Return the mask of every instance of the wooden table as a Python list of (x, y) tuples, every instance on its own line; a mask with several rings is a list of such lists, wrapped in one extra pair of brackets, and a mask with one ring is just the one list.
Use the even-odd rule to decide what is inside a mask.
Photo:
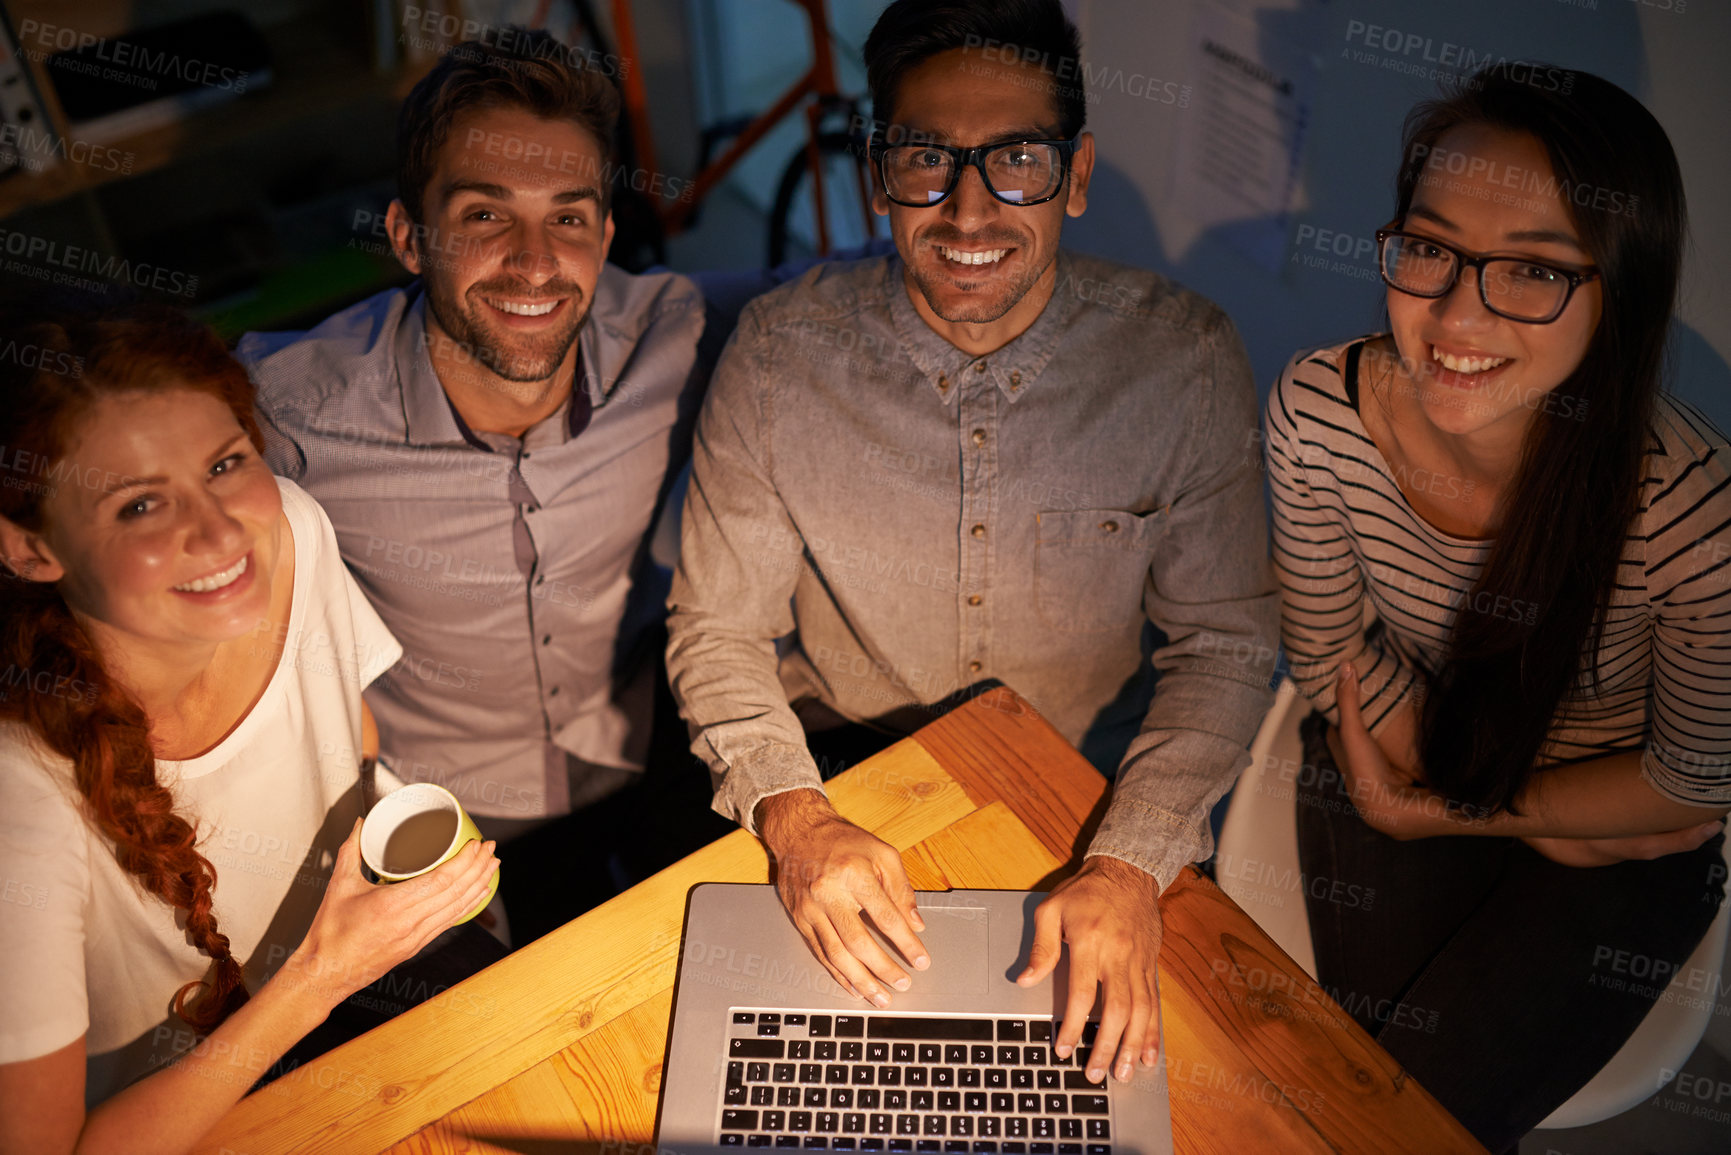
[[(468, 980), (304, 1067), (238, 1104), (200, 1148), (215, 1155), (258, 1155), (289, 1151), (649, 1155), (687, 892), (700, 881), (767, 882), (768, 860), (758, 840), (738, 830)], [(1175, 1142), (1178, 1152), (1479, 1152), (1483, 1149), (1226, 896), (1192, 867), (1162, 897), (1161, 1000)], [(838, 811), (900, 849), (915, 888), (1048, 889), (1074, 869), (1105, 806), (1107, 783), (1020, 697), (998, 688), (828, 783)]]

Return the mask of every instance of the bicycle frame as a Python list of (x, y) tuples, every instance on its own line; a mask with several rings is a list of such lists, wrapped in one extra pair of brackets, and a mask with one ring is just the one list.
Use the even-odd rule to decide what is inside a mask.
[[(826, 0), (790, 0), (805, 12), (812, 39), (812, 66), (765, 111), (753, 119), (722, 154), (698, 172), (691, 181), (692, 193), (665, 206), (657, 205), (655, 210), (668, 236), (682, 232), (699, 202), (731, 171), (739, 159), (800, 104), (806, 100), (807, 150), (820, 252), (829, 252), (829, 233), (823, 185), (822, 157), (818, 145), (821, 119), (840, 97), (829, 38)], [(638, 147), (638, 160), (648, 171), (657, 171), (645, 89), (635, 35), (630, 0), (611, 0), (612, 17), (621, 56), (634, 62), (624, 79), (624, 103)], [(872, 231), (869, 182), (863, 165), (856, 170), (868, 236)]]

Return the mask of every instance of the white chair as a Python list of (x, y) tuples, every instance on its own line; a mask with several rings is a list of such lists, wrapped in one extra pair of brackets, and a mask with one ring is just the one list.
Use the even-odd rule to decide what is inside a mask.
[[(1297, 849), (1295, 793), (1303, 762), (1299, 726), (1310, 705), (1286, 679), (1251, 746), (1251, 763), (1238, 783), (1223, 826), (1216, 865), (1219, 885), (1314, 979), (1315, 958), (1309, 930)], [(1599, 1073), (1539, 1125), (1540, 1130), (1581, 1127), (1609, 1118), (1644, 1102), (1669, 1081), (1699, 1044), (1713, 1015), (1726, 964), (1727, 930), (1731, 923), (1731, 903), (1723, 905), (1705, 936), (1631, 1037)]]

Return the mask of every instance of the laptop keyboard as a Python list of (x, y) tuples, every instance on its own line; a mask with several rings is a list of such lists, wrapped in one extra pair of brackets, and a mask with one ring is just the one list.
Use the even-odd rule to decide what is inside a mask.
[(1112, 1155), (1112, 1124), (1109, 1087), (1089, 1082), (1083, 1073), (1097, 1024), (1085, 1025), (1082, 1045), (1069, 1058), (1058, 1059), (1051, 1046), (1056, 1028), (1051, 1019), (922, 1017), (905, 1015), (764, 1011), (733, 1009), (726, 1053), (726, 1075), (716, 1134), (721, 1147), (978, 1155)]

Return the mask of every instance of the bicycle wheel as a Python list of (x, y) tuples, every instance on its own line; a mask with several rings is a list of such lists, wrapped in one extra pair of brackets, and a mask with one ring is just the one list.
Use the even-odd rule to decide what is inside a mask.
[[(869, 199), (870, 179), (853, 137), (845, 131), (822, 133), (817, 140), (823, 166), (825, 221), (829, 239), (828, 252), (862, 246), (878, 235), (887, 235), (887, 224), (870, 211), (869, 200), (861, 202), (861, 179)], [(817, 221), (805, 146), (799, 147), (789, 159), (779, 182), (769, 221), (768, 266), (774, 269), (792, 256), (819, 254)]]

